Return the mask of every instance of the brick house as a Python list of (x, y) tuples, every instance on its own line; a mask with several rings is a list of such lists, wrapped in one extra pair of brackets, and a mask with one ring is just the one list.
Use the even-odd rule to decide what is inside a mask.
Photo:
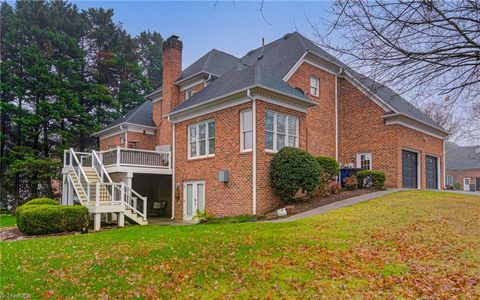
[(446, 185), (448, 188), (452, 188), (456, 182), (460, 185), (460, 189), (466, 191), (480, 191), (480, 146), (460, 146), (451, 142), (446, 142), (445, 156), (446, 158)]
[(316, 156), (323, 155), (335, 158), (342, 164), (368, 169), (381, 170), (386, 173), (386, 187), (442, 189), (444, 174), (444, 141), (449, 135), (444, 129), (392, 90), (356, 72), (300, 34), (295, 32), (249, 52), (241, 58), (213, 49), (188, 67), (182, 70), (182, 56), (183, 44), (177, 36), (170, 37), (164, 43), (163, 86), (148, 96), (145, 103), (97, 133), (101, 150), (117, 152), (142, 149), (160, 153), (168, 153), (170, 161), (168, 169), (146, 167), (126, 169), (119, 167), (108, 172), (135, 188), (136, 175), (141, 177), (136, 184), (144, 184), (147, 180), (154, 186), (161, 185), (163, 190), (171, 190), (159, 196), (152, 195), (154, 203), (161, 197), (170, 211), (165, 216), (181, 219), (191, 219), (197, 209), (219, 216), (246, 214), (259, 215), (280, 204), (269, 184), (269, 166), (274, 153), (285, 145), (303, 148)]

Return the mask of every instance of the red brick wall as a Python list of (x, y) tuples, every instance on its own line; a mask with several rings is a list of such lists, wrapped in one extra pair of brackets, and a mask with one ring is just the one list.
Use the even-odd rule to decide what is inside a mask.
[(182, 69), (182, 53), (183, 45), (181, 41), (170, 36), (163, 44), (163, 81), (162, 94), (163, 100), (159, 102), (154, 102), (153, 113), (154, 122), (157, 126), (156, 141), (159, 145), (167, 145), (171, 144), (172, 136), (172, 126), (170, 122), (162, 118), (162, 116), (172, 111), (174, 107), (178, 105), (181, 101), (179, 87), (174, 83), (180, 76)]
[[(155, 140), (155, 136), (153, 135), (136, 132), (127, 132), (127, 141), (128, 143), (127, 148), (132, 148), (131, 142), (137, 141), (136, 148), (139, 149), (154, 150), (156, 145)], [(125, 143), (121, 143), (121, 138), (125, 137), (125, 133), (121, 133), (107, 138), (100, 139), (100, 150), (107, 150), (116, 146), (125, 147)]]
[(128, 149), (129, 148), (133, 148), (132, 142), (136, 142), (136, 149), (154, 150), (156, 145), (155, 139), (155, 135), (148, 134), (144, 134), (139, 132), (127, 132)]
[[(207, 212), (219, 216), (246, 214), (252, 214), (252, 152), (240, 153), (240, 111), (251, 107), (251, 102), (233, 107), (176, 124), (175, 131), (176, 140), (175, 149), (176, 156), (175, 173), (175, 183), (180, 185), (177, 192), (175, 217), (179, 219), (183, 218), (183, 182), (191, 180), (205, 180), (205, 203)], [(264, 111), (268, 109), (299, 117), (300, 146), (305, 147), (305, 114), (261, 101), (257, 101), (257, 208), (257, 215), (279, 204), (278, 199), (274, 196), (269, 183), (269, 167), (273, 155), (265, 152), (264, 139)], [(187, 160), (187, 129), (189, 125), (209, 119), (214, 119), (216, 123), (215, 127), (216, 133), (216, 148), (214, 157)], [(218, 182), (218, 172), (224, 169), (228, 169), (230, 173), (230, 179), (228, 183)]]
[[(251, 153), (240, 153), (239, 141), (240, 137), (240, 111), (247, 108), (251, 107), (251, 102), (175, 124), (175, 183), (180, 186), (176, 193), (175, 216), (178, 220), (183, 218), (183, 185), (186, 180), (205, 180), (205, 208), (207, 212), (218, 216), (248, 214), (252, 214), (252, 200), (251, 175), (252, 157)], [(188, 160), (187, 146), (188, 140), (188, 126), (209, 119), (215, 120), (215, 136), (216, 148), (214, 157)], [(227, 168), (230, 173), (229, 183), (218, 182), (218, 172)]]
[[(326, 72), (307, 63), (303, 63), (289, 79), (288, 83), (293, 86), (301, 89), (308, 94), (310, 99), (316, 102), (317, 106), (309, 108), (307, 114), (307, 133), (308, 137), (306, 147), (309, 152), (316, 156), (322, 155), (325, 156), (335, 157), (335, 80), (335, 76), (330, 73)], [(319, 79), (320, 85), (319, 97), (310, 95), (310, 77), (315, 77)]]
[(100, 150), (102, 151), (107, 150), (111, 148), (115, 148), (117, 146), (125, 147), (124, 143), (121, 143), (121, 139), (125, 136), (124, 132), (107, 138), (100, 138)]
[(386, 175), (386, 187), (397, 187), (397, 183), (399, 179), (397, 160), (398, 160), (398, 150), (397, 139), (398, 133), (393, 126), (385, 126), (382, 116), (385, 113), (383, 109), (376, 104), (368, 97), (344, 79), (338, 79), (338, 100), (339, 122), (339, 162), (345, 164), (352, 163), (356, 164), (356, 154), (360, 152), (372, 152), (372, 169), (384, 171)]
[(356, 154), (360, 152), (372, 152), (372, 169), (384, 171), (386, 175), (386, 187), (402, 187), (402, 148), (411, 149), (419, 152), (421, 167), (421, 187), (426, 189), (425, 168), (425, 155), (431, 155), (440, 157), (440, 166), (441, 182), (443, 182), (443, 144), (442, 140), (409, 128), (399, 125), (386, 125), (382, 117), (385, 111), (368, 97), (350, 83), (344, 79), (339, 79), (339, 159), (341, 163), (356, 163)]
[(476, 183), (476, 180), (480, 181), (480, 168), (476, 168), (478, 169), (474, 169), (454, 170), (448, 170), (446, 171), (446, 175), (452, 175), (454, 178), (454, 183), (457, 182), (460, 184), (462, 190), (463, 190), (463, 186), (464, 182), (463, 183), (464, 178), (469, 178), (471, 179), (471, 183), (474, 184)]

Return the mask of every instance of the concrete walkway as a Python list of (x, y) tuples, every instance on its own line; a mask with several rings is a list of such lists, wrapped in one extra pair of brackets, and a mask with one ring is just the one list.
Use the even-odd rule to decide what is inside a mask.
[(321, 214), (337, 209), (347, 207), (359, 203), (390, 194), (401, 190), (399, 189), (387, 189), (387, 190), (375, 192), (354, 197), (332, 203), (313, 209), (281, 219), (265, 221), (266, 222), (275, 222), (273, 223), (288, 222), (295, 221), (301, 219)]

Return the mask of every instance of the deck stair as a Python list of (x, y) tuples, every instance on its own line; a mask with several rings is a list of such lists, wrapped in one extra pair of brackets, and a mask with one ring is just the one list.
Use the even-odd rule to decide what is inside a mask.
[[(126, 217), (130, 220), (141, 225), (149, 224), (146, 218), (147, 204), (147, 198), (140, 195), (122, 182), (113, 182), (102, 163), (100, 156), (94, 150), (90, 153), (86, 152), (75, 152), (73, 149), (65, 150), (64, 158), (65, 162), (63, 171), (64, 177), (64, 184), (71, 188), (72, 193), (68, 193), (64, 191), (64, 204), (72, 204), (76, 201), (82, 205), (86, 206), (88, 210), (99, 218), (101, 213), (111, 213), (120, 214), (120, 218)], [(72, 195), (76, 199), (70, 199), (68, 194)], [(99, 228), (99, 224), (94, 226)]]

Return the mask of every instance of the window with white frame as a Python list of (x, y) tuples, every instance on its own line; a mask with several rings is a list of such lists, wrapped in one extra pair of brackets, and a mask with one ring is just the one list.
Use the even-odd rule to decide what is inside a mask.
[(454, 179), (453, 175), (447, 175), (446, 180), (447, 181), (446, 184), (452, 186), (454, 183)]
[(188, 128), (188, 154), (189, 158), (205, 157), (215, 155), (215, 121), (210, 120), (190, 125)]
[(319, 79), (315, 77), (311, 77), (310, 80), (310, 94), (314, 96), (319, 96)]
[(272, 151), (277, 151), (286, 146), (297, 147), (299, 143), (298, 132), (298, 118), (278, 113), (277, 112), (267, 111), (265, 114), (265, 149)]
[(188, 89), (187, 91), (186, 89), (185, 96), (185, 100), (191, 97), (192, 95), (193, 97), (193, 91), (192, 89)]
[(359, 168), (363, 170), (371, 170), (372, 168), (372, 157), (371, 153), (360, 153), (358, 154), (357, 155), (357, 168)]
[(253, 144), (253, 114), (251, 109), (247, 110), (241, 111), (240, 116), (240, 124), (241, 138), (240, 136), (241, 142), (241, 151), (248, 151), (252, 150)]

